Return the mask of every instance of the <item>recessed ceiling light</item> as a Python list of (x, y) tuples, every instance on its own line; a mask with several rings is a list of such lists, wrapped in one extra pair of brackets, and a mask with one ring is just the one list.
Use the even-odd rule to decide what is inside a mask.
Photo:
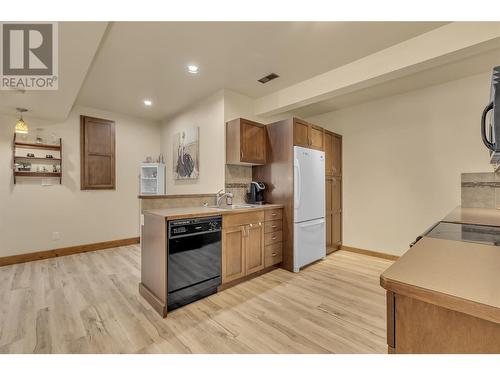
[(152, 101), (147, 99), (145, 100), (144, 101), (144, 105), (148, 107), (152, 106)]
[(193, 74), (197, 74), (199, 71), (199, 67), (195, 65), (188, 65), (187, 68), (189, 73)]

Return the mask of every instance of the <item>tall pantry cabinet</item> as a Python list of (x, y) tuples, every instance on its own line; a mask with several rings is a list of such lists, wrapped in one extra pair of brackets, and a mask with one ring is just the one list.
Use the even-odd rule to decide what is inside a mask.
[(341, 247), (342, 216), (341, 203), (342, 197), (341, 193), (342, 177), (341, 159), (342, 137), (326, 130), (321, 127), (298, 118), (290, 118), (266, 125), (267, 133), (267, 160), (265, 164), (251, 167), (253, 180), (265, 182), (266, 186), (264, 193), (265, 201), (283, 205), (283, 241), (282, 268), (293, 271), (293, 214), (294, 210), (293, 161), (293, 146), (298, 146), (325, 151), (326, 217), (326, 238), (327, 254)]
[(325, 129), (324, 140), (325, 162), (325, 177), (326, 207), (325, 217), (326, 225), (326, 250), (328, 254), (340, 248), (342, 241), (342, 136), (329, 131)]

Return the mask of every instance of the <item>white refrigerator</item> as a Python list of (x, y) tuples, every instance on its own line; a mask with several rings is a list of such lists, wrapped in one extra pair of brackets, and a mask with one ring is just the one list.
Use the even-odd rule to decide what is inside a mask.
[(298, 272), (300, 268), (326, 256), (325, 199), (325, 156), (323, 151), (316, 150), (295, 146), (294, 149), (294, 234), (293, 238), (294, 260), (294, 272)]

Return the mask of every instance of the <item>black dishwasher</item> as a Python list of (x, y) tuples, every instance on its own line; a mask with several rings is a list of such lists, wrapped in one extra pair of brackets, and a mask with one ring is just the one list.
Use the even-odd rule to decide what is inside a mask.
[(222, 217), (218, 216), (168, 221), (168, 288), (167, 309), (170, 311), (217, 292), (217, 288), (221, 283), (221, 239)]

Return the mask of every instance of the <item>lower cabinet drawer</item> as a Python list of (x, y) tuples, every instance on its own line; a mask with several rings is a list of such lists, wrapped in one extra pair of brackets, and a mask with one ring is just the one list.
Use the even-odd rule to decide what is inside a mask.
[(281, 208), (277, 208), (279, 209), (271, 209), (265, 210), (265, 221), (278, 220), (282, 219), (283, 215), (283, 209)]
[(224, 215), (223, 218), (223, 228), (227, 228), (255, 223), (264, 222), (265, 215), (263, 209), (258, 211), (251, 211), (244, 213), (239, 213)]
[(283, 227), (283, 221), (281, 220), (274, 220), (272, 221), (268, 221), (264, 223), (265, 231), (265, 233), (268, 233), (272, 232), (281, 231)]
[(271, 245), (265, 246), (265, 267), (268, 267), (279, 263), (282, 262), (282, 251), (283, 253), (282, 243), (276, 243)]
[(264, 242), (265, 246), (273, 244), (282, 242), (282, 236), (283, 238), (282, 231), (278, 231), (278, 232), (265, 233), (265, 240)]

